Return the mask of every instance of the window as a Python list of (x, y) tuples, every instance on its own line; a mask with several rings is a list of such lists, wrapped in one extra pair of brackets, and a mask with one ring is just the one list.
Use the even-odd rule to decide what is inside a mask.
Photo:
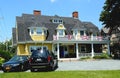
[(82, 52), (86, 52), (86, 46), (85, 45), (81, 45), (80, 50)]
[(61, 19), (53, 19), (53, 23), (61, 23), (62, 25), (63, 21), (62, 19)]
[(63, 36), (64, 34), (64, 30), (59, 30), (59, 36)]
[(78, 32), (77, 30), (74, 30), (73, 33), (74, 36), (76, 36)]
[(42, 35), (42, 30), (40, 28), (36, 30), (36, 33), (40, 35)]
[(80, 35), (83, 36), (84, 35), (84, 31), (80, 31)]
[(31, 35), (34, 34), (34, 29), (31, 29), (30, 32)]
[(47, 50), (48, 49), (47, 46), (34, 46), (30, 46), (30, 52), (34, 52), (32, 51), (39, 49), (37, 48), (42, 48), (43, 47), (44, 50)]

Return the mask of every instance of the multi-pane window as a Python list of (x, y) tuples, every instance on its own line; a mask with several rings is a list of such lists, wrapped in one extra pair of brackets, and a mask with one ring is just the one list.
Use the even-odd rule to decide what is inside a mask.
[(59, 36), (63, 36), (64, 34), (64, 30), (59, 30)]
[(53, 23), (58, 23), (62, 24), (63, 22), (63, 20), (61, 19), (53, 19)]
[(42, 35), (42, 29), (38, 28), (40, 29), (36, 29), (36, 34), (38, 35)]

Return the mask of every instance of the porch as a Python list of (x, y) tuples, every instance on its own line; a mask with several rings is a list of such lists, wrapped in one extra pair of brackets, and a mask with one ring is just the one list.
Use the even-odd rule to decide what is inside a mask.
[(110, 52), (109, 43), (105, 42), (107, 43), (103, 42), (100, 42), (102, 43), (98, 42), (85, 43), (83, 42), (84, 43), (78, 42), (74, 42), (76, 41), (72, 42), (73, 41), (70, 42), (66, 42), (68, 41), (64, 42), (54, 42), (53, 47), (56, 47), (54, 48), (53, 49), (53, 53), (54, 51), (57, 56), (58, 60), (77, 60), (81, 58), (81, 57), (85, 57), (90, 56), (88, 57), (93, 57), (97, 55), (101, 55), (103, 52), (106, 53), (110, 54)]

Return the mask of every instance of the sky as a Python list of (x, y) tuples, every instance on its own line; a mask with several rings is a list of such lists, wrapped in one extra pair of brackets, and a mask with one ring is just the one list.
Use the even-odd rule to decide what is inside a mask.
[(2, 42), (8, 40), (12, 38), (12, 28), (15, 27), (16, 21), (16, 16), (20, 16), (24, 13), (25, 14), (33, 14), (33, 10), (40, 10), (42, 14), (43, 15), (47, 15), (52, 16), (56, 15), (66, 17), (72, 17), (72, 12), (77, 11), (78, 11), (79, 15), (79, 20), (84, 21), (92, 22), (94, 24), (100, 29), (104, 26), (102, 24), (99, 20), (100, 14), (103, 9), (104, 4), (105, 0), (0, 0), (0, 42)]

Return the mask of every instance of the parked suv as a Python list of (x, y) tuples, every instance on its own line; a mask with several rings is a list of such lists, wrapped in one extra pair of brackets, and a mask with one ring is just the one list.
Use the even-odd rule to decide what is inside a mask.
[(31, 72), (35, 71), (36, 69), (39, 70), (37, 69), (42, 69), (45, 68), (43, 69), (53, 70), (58, 67), (58, 60), (57, 59), (52, 52), (50, 52), (47, 50), (43, 50), (37, 49), (39, 50), (34, 50), (31, 55), (30, 58), (29, 62), (30, 64), (30, 68)]

